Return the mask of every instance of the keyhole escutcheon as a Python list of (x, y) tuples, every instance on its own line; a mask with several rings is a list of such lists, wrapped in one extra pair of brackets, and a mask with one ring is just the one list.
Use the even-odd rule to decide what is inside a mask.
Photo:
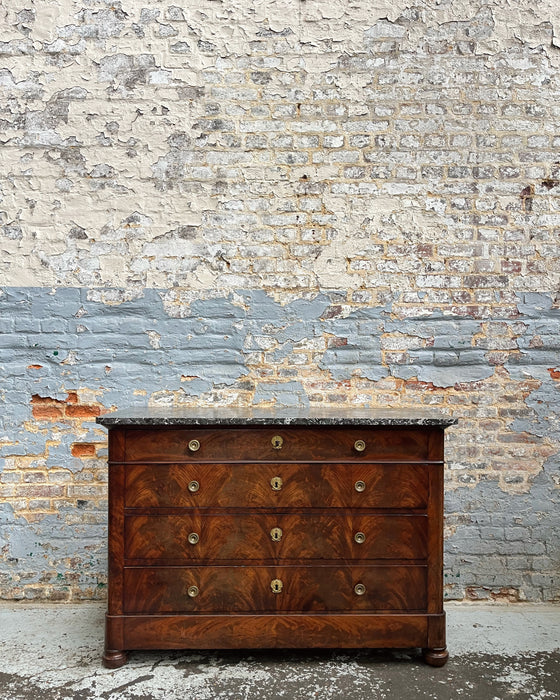
[(275, 435), (271, 440), (271, 442), (273, 449), (278, 450), (282, 448), (283, 444), (284, 441), (282, 437), (278, 435)]

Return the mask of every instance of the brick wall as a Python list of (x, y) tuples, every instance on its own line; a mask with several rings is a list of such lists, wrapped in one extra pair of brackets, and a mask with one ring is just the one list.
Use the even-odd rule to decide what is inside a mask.
[(4, 29), (0, 42), (0, 271), (0, 390), (5, 407), (0, 418), (0, 595), (6, 598), (85, 599), (104, 596), (106, 577), (106, 433), (93, 422), (101, 412), (133, 404), (351, 404), (365, 406), (436, 406), (460, 420), (447, 434), (446, 591), (449, 598), (558, 600), (560, 321), (560, 29), (557, 3), (452, 0), (379, 2), (192, 0), (181, 4), (63, 0), (22, 5), (9, 0), (1, 10)]

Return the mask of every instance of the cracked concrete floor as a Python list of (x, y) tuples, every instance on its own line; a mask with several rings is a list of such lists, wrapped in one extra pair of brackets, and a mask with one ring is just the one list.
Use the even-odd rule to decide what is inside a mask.
[(505, 606), (481, 604), (447, 606), (450, 659), (445, 667), (438, 669), (423, 664), (416, 650), (394, 652), (362, 651), (135, 652), (130, 654), (128, 664), (120, 669), (108, 670), (101, 666), (104, 606), (100, 604), (62, 605), (4, 604), (0, 608), (0, 699), (5, 700), (81, 700), (115, 699), (132, 700), (199, 700), (232, 699), (300, 700), (315, 698), (322, 700), (450, 699), (457, 700), (544, 700), (560, 698), (560, 606), (517, 605)]

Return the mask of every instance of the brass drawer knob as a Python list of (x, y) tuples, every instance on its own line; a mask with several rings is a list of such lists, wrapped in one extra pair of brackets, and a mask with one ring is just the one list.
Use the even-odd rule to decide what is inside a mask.
[(188, 536), (188, 542), (192, 545), (196, 545), (199, 541), (199, 537), (198, 533), (194, 532), (191, 532)]
[(276, 542), (280, 541), (283, 535), (283, 532), (281, 528), (277, 527), (274, 527), (270, 532), (271, 539)]
[(357, 492), (361, 492), (365, 491), (366, 487), (366, 485), (364, 481), (362, 480), (357, 480), (355, 484), (355, 489)]
[(356, 595), (361, 596), (365, 594), (366, 593), (366, 589), (365, 585), (359, 583), (355, 585), (354, 590), (354, 591)]
[(191, 493), (195, 493), (199, 490), (200, 486), (199, 482), (195, 480), (191, 480), (188, 485), (188, 489)]
[(278, 579), (273, 579), (275, 580), (272, 580), (270, 585), (273, 593), (277, 594), (282, 592), (283, 587), (283, 583), (282, 581)]
[(188, 444), (188, 448), (191, 452), (195, 452), (199, 450), (200, 448), (200, 443), (198, 440), (194, 439), (190, 440)]
[(362, 440), (356, 440), (354, 444), (354, 448), (357, 452), (361, 453), (362, 452), (366, 449), (366, 443)]
[(283, 481), (281, 477), (276, 476), (271, 479), (270, 483), (273, 490), (277, 491), (281, 490), (283, 485)]
[(187, 593), (189, 597), (194, 598), (198, 596), (199, 594), (199, 590), (197, 586), (193, 585), (188, 588)]
[(271, 440), (271, 442), (273, 449), (278, 450), (282, 448), (283, 444), (284, 441), (282, 437), (278, 435), (275, 435)]
[(354, 536), (354, 539), (356, 543), (360, 544), (364, 543), (366, 539), (366, 535), (362, 532), (356, 532)]

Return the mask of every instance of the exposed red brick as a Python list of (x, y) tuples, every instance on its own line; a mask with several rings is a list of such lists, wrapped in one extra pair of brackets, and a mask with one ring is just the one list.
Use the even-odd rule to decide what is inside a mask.
[(43, 367), (42, 365), (36, 364), (32, 364), (27, 367), (27, 369), (31, 369), (35, 370), (42, 369)]
[(50, 397), (43, 397), (39, 395), (32, 395), (31, 400), (31, 404), (35, 406), (38, 405), (61, 405), (62, 402), (59, 401)]
[(560, 370), (558, 370), (554, 368), (548, 368), (548, 370), (552, 379), (559, 379), (560, 381)]
[(66, 401), (67, 404), (77, 404), (78, 402), (78, 397), (76, 392), (68, 392), (67, 398)]
[(480, 422), (480, 427), (486, 431), (498, 430), (502, 428), (502, 422), (495, 420), (485, 420)]
[(490, 365), (504, 365), (508, 361), (510, 354), (508, 351), (489, 351), (486, 356)]
[(460, 382), (455, 384), (454, 389), (458, 391), (469, 392), (478, 392), (483, 390), (484, 386), (483, 379), (478, 381), (470, 382)]
[(17, 495), (29, 498), (42, 498), (61, 497), (64, 493), (64, 487), (62, 486), (42, 484), (40, 485), (29, 485), (19, 485), (16, 490)]
[(497, 436), (498, 441), (503, 443), (526, 444), (532, 444), (537, 443), (538, 439), (534, 436), (527, 433), (505, 433)]
[(66, 405), (66, 416), (73, 418), (90, 418), (94, 417), (99, 416), (101, 412), (100, 407), (96, 406), (86, 405)]
[(90, 457), (95, 456), (95, 445), (86, 443), (74, 443), (71, 447), (71, 452), (72, 456), (77, 457)]
[(509, 273), (520, 273), (522, 270), (522, 263), (519, 261), (507, 260), (501, 261), (501, 268), (502, 272)]
[(328, 319), (337, 317), (341, 315), (343, 310), (342, 306), (338, 305), (331, 305), (325, 312), (322, 317), (324, 319)]
[(33, 417), (38, 420), (59, 421), (64, 415), (64, 403), (55, 399), (48, 397), (42, 397), (38, 395), (33, 395), (31, 399), (32, 411)]
[(423, 257), (433, 257), (434, 253), (434, 246), (427, 244), (421, 244), (414, 247), (415, 251), (418, 256)]
[(61, 408), (54, 406), (34, 406), (32, 410), (33, 417), (38, 420), (44, 420), (57, 421), (63, 417), (63, 412)]
[(339, 337), (332, 337), (334, 338), (329, 338), (328, 343), (328, 347), (339, 347), (347, 345), (347, 338)]
[(343, 403), (346, 399), (346, 395), (342, 394), (330, 394), (326, 397), (328, 402), (339, 404)]
[[(479, 592), (476, 587), (472, 586), (467, 586), (465, 589), (465, 596), (467, 600), (478, 600), (480, 599)], [(483, 598), (487, 597), (483, 595), (482, 598)]]
[(407, 389), (411, 389), (417, 391), (436, 391), (441, 389), (437, 387), (432, 383), (430, 382), (424, 382), (416, 380), (408, 380), (405, 385)]
[(44, 596), (47, 600), (59, 602), (64, 601), (70, 601), (70, 592), (67, 590), (59, 590), (53, 589), (51, 590), (47, 590), (44, 594)]

